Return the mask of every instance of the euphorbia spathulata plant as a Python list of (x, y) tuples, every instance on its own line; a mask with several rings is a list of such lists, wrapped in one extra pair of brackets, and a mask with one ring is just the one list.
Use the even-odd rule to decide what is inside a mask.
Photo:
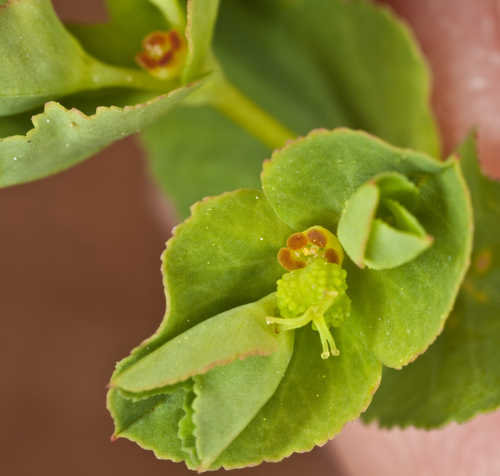
[(359, 415), (385, 426), (408, 425), (430, 428), (452, 421), (461, 421), (500, 405), (500, 369), (495, 360), (500, 331), (496, 321), (500, 310), (499, 233), (500, 185), (480, 174), (473, 133), (447, 160), (440, 160), (438, 135), (428, 103), (429, 82), (427, 69), (410, 32), (389, 11), (362, 0), (227, 1), (199, 0), (108, 0), (110, 22), (99, 25), (62, 25), (48, 0), (11, 0), (0, 4), (0, 168), (1, 187), (41, 178), (76, 164), (115, 140), (139, 131), (156, 181), (174, 203), (180, 216), (188, 215), (188, 205), (211, 194), (191, 207), (190, 216), (175, 228), (162, 257), (167, 313), (157, 332), (118, 364), (109, 384), (108, 408), (115, 422), (114, 438), (127, 437), (162, 458), (180, 461), (197, 470), (240, 467), (280, 459), (324, 443)]

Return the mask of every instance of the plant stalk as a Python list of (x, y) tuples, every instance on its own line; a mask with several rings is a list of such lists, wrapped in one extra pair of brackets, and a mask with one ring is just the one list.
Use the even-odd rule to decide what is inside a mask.
[(292, 132), (243, 94), (235, 87), (223, 78), (212, 85), (208, 99), (209, 103), (236, 123), (242, 127), (272, 149), (283, 147), (287, 141), (296, 138), (297, 134)]

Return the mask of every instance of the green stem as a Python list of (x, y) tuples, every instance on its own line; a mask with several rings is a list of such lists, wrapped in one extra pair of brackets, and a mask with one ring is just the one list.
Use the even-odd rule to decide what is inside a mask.
[(288, 129), (243, 94), (226, 80), (223, 78), (215, 83), (210, 95), (209, 102), (216, 108), (272, 149), (279, 148), (285, 145), (288, 140), (296, 138), (297, 135)]
[(130, 68), (122, 68), (109, 65), (93, 60), (89, 66), (89, 74), (87, 80), (91, 85), (92, 89), (97, 89), (109, 87), (121, 87), (162, 93), (167, 92), (180, 86), (179, 80), (159, 80), (148, 73)]

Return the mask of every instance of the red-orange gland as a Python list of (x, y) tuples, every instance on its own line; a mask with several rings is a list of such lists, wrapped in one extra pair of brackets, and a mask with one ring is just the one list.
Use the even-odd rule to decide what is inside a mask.
[(335, 235), (325, 228), (320, 226), (313, 226), (302, 232), (298, 232), (291, 235), (288, 239), (286, 248), (281, 248), (278, 253), (278, 262), (286, 269), (290, 271), (304, 267), (314, 259), (319, 257), (330, 263), (334, 263), (341, 266), (344, 256), (342, 247)]
[(186, 42), (183, 36), (175, 30), (171, 30), (167, 32), (161, 31), (156, 31), (151, 33), (145, 37), (142, 43), (143, 49), (136, 57), (137, 63), (153, 75), (161, 79), (170, 79), (179, 75), (184, 64), (187, 51)]

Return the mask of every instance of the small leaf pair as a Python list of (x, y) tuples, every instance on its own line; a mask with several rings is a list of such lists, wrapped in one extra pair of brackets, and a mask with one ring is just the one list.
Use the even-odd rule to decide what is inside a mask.
[(362, 269), (365, 265), (373, 269), (383, 269), (394, 268), (412, 260), (432, 244), (432, 238), (425, 231), (417, 219), (402, 203), (408, 203), (415, 202), (418, 194), (418, 188), (410, 180), (400, 173), (392, 172), (386, 172), (375, 177), (360, 187), (348, 201), (340, 219), (338, 227), (339, 238), (345, 250), (351, 259)]

